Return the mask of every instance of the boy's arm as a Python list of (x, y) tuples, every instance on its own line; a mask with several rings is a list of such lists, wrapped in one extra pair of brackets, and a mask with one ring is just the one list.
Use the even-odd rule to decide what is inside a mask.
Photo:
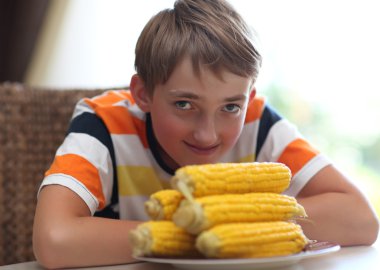
[(364, 196), (348, 179), (333, 166), (330, 165), (318, 172), (301, 191), (297, 197), (299, 203), (303, 205), (309, 217), (308, 220), (300, 220), (299, 222), (308, 238), (322, 241), (324, 240), (337, 243), (343, 246), (354, 245), (370, 245), (376, 241), (379, 228), (379, 222), (373, 210)]
[(50, 185), (44, 187), (40, 192), (38, 200), (34, 222), (33, 235), (33, 246), (35, 255), (40, 264), (48, 268), (58, 268), (75, 267), (95, 265), (107, 265), (125, 263), (134, 261), (131, 255), (131, 248), (128, 243), (128, 232), (140, 223), (136, 221), (125, 221), (94, 217), (90, 215), (90, 211), (84, 201), (72, 191), (64, 186), (56, 185)]

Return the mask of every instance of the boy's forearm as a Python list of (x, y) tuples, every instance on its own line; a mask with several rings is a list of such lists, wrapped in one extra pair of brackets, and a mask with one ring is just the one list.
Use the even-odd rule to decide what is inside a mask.
[(346, 193), (332, 193), (325, 193), (303, 198), (298, 198), (299, 203), (303, 205), (309, 217), (305, 220), (299, 220), (298, 222), (303, 228), (305, 235), (310, 239), (314, 240), (335, 242), (343, 246), (358, 245), (371, 245), (376, 240), (378, 231), (378, 222), (374, 214), (365, 199)]
[[(65, 226), (52, 226), (53, 230), (45, 230), (45, 234), (41, 237), (44, 239), (33, 239), (36, 241), (35, 245), (35, 250), (40, 250), (37, 253), (39, 261), (46, 267), (51, 268), (59, 268), (76, 267), (98, 265), (108, 265), (126, 263), (135, 261), (131, 255), (131, 250), (128, 239), (128, 235), (129, 231), (137, 226), (140, 222), (115, 220), (102, 218), (86, 217), (81, 217), (70, 220), (66, 220)], [(43, 244), (40, 247), (36, 246)]]

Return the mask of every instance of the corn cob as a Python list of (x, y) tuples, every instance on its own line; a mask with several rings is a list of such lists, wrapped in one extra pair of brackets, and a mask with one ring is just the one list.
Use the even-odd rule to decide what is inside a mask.
[(183, 228), (190, 233), (197, 234), (204, 230), (216, 225), (224, 223), (245, 222), (280, 221), (298, 217), (307, 217), (304, 208), (298, 204), (295, 198), (290, 196), (272, 193), (249, 193), (245, 194), (236, 194), (214, 195), (196, 198), (194, 202), (186, 200), (182, 201), (179, 207), (173, 216), (173, 220), (176, 225)]
[(183, 196), (180, 192), (176, 190), (172, 190), (168, 189), (169, 190), (162, 190), (155, 193), (151, 195), (149, 200), (145, 202), (144, 207), (145, 205), (145, 210), (149, 217), (153, 220), (171, 220), (174, 212), (177, 208), (180, 202), (183, 198)]
[(196, 246), (199, 251), (207, 257), (218, 258), (249, 258), (266, 257), (287, 255), (300, 252), (309, 241), (304, 235), (300, 226), (290, 222), (277, 221), (273, 222), (234, 223), (218, 225), (208, 230), (201, 233), (196, 240)]
[(258, 163), (225, 163), (198, 165), (189, 165), (178, 169), (171, 180), (172, 187), (182, 192), (187, 199), (192, 200), (192, 197), (200, 197), (208, 195), (223, 194), (234, 193), (232, 194), (258, 192), (267, 192), (282, 193), (290, 184), (291, 173), (289, 168), (285, 165), (281, 163), (267, 162)]
[(132, 247), (134, 256), (160, 256), (167, 257), (165, 256), (178, 257), (193, 257), (199, 255), (199, 253), (195, 247), (195, 237), (192, 235), (186, 232), (181, 228), (177, 227), (172, 221), (149, 221), (139, 225), (136, 229), (132, 230), (129, 235), (129, 239)]

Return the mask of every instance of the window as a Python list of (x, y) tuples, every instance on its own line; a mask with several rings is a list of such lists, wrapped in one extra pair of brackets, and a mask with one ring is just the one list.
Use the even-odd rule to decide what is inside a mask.
[[(378, 80), (380, 57), (380, 37), (378, 28), (380, 21), (376, 0), (341, 0), (331, 1), (327, 0), (313, 1), (291, 0), (284, 1), (274, 0), (229, 0), (259, 33), (262, 45), (264, 58), (263, 67), (257, 84), (259, 93), (268, 95), (270, 101), (283, 114), (298, 125), (303, 133), (324, 152), (358, 179), (373, 199), (377, 197), (373, 192), (380, 189), (380, 127), (378, 123), (380, 118), (380, 94)], [(71, 0), (69, 1), (55, 1), (41, 37), (29, 74), (27, 82), (33, 85), (49, 87), (111, 87), (128, 85), (133, 72), (134, 48), (138, 35), (149, 18), (163, 8), (171, 8), (174, 0), (143, 0), (135, 1), (113, 0)]]

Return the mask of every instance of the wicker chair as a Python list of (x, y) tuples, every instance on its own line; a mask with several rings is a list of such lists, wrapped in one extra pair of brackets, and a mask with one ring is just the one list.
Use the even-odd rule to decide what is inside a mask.
[(52, 89), (35, 89), (16, 83), (1, 83), (0, 88), (0, 265), (35, 260), (32, 249), (32, 229), (36, 200), (36, 194), (44, 172), (49, 166), (52, 161), (55, 152), (63, 140), (76, 102), (84, 96), (93, 96), (105, 91), (101, 89), (94, 90), (74, 89), (66, 91), (59, 91)]

